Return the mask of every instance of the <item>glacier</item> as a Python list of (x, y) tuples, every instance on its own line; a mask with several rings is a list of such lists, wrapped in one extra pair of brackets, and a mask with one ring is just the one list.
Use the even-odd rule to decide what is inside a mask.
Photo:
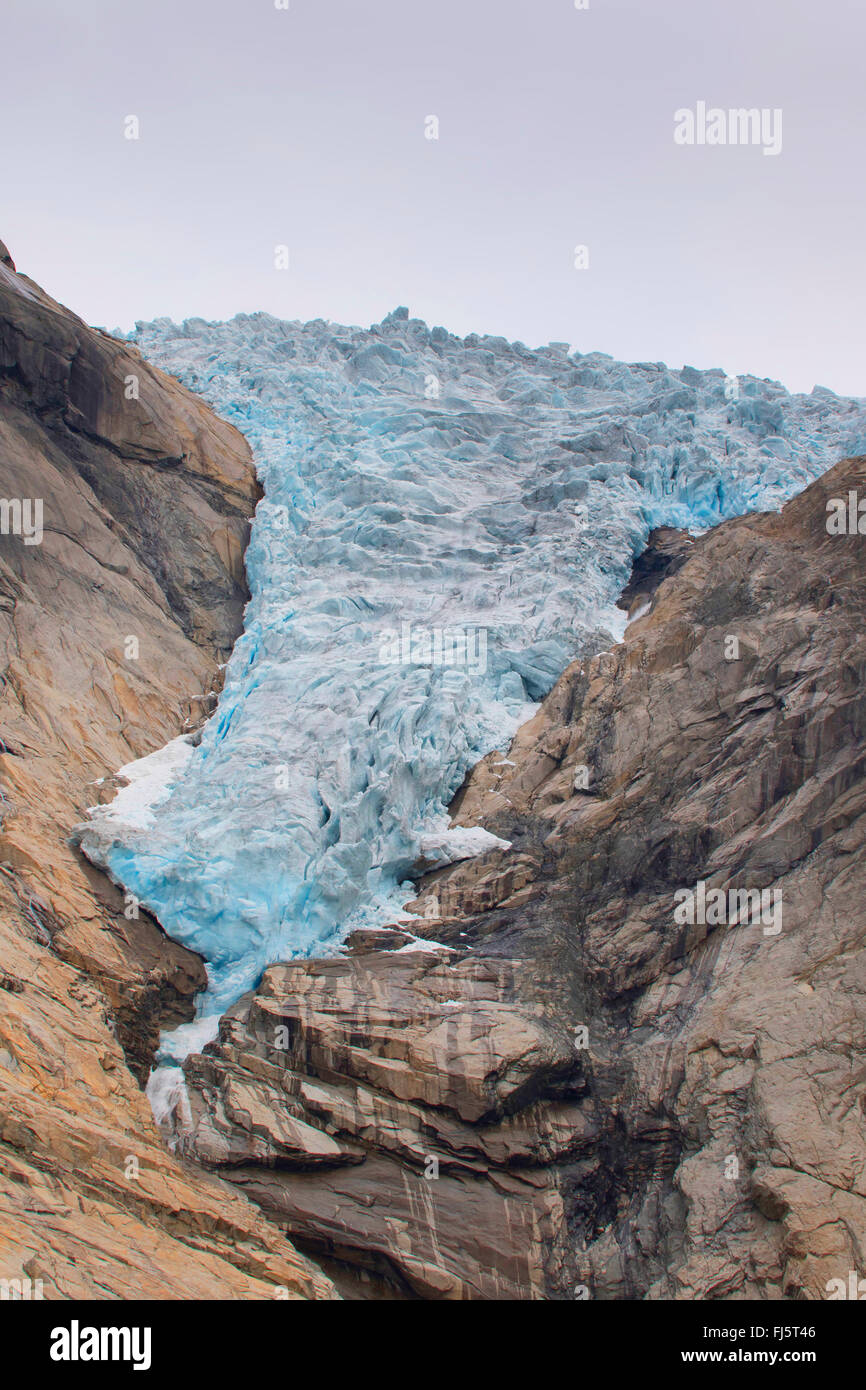
[(131, 786), (78, 830), (83, 850), (157, 917), (169, 935), (204, 955), (209, 978), (194, 1023), (164, 1036), (161, 1058), (176, 1061), (214, 1035), (217, 1017), (274, 961), (336, 950), (351, 927), (397, 919), (413, 890), (407, 880), (420, 857), (439, 863), (484, 849), (484, 837), (449, 831), (446, 807), (472, 764), (495, 747), (503, 748), (571, 659), (608, 648), (623, 635), (624, 615), (614, 604), (652, 527), (664, 524), (701, 530), (748, 510), (776, 508), (843, 455), (866, 452), (866, 404), (822, 388), (792, 396), (777, 382), (659, 363), (627, 364), (557, 342), (535, 350), (500, 337), (453, 335), (397, 310), (369, 329), (243, 313), (228, 322), (140, 323), (130, 337), (148, 358), (198, 393), (248, 437), (265, 494), (255, 513), (246, 560), (251, 597), (214, 716), (143, 770), (123, 769)]

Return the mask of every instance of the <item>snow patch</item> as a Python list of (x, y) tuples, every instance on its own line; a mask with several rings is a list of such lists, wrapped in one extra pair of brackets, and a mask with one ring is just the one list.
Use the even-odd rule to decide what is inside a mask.
[(443, 865), (475, 857), (495, 849), (507, 850), (511, 848), (511, 842), (501, 839), (480, 826), (446, 828), (435, 833), (422, 835), (418, 841), (422, 857), (439, 865)]
[(119, 769), (116, 776), (125, 779), (127, 784), (120, 788), (111, 802), (88, 810), (95, 835), (104, 834), (108, 839), (115, 833), (138, 831), (150, 828), (156, 823), (155, 810), (165, 801), (193, 755), (194, 750), (188, 736), (181, 735), (154, 752)]

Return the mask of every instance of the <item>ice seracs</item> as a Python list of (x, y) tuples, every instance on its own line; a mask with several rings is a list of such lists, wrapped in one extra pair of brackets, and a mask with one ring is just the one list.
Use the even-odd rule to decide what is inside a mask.
[[(204, 954), (210, 976), (198, 1023), (213, 1018), (255, 982), (267, 962), (335, 949), (349, 927), (393, 920), (412, 891), (404, 883), (426, 847), (451, 857), (489, 847), (485, 836), (444, 831), (446, 807), (470, 767), (494, 747), (502, 748), (572, 658), (609, 648), (627, 621), (614, 604), (653, 526), (699, 529), (750, 509), (778, 506), (837, 458), (866, 448), (865, 404), (824, 391), (794, 397), (776, 383), (741, 376), (732, 400), (725, 371), (619, 363), (604, 354), (569, 355), (561, 343), (534, 350), (493, 336), (458, 338), (398, 311), (369, 330), (243, 314), (229, 323), (141, 324), (133, 337), (144, 353), (202, 395), (247, 435), (266, 491), (257, 511), (246, 556), (251, 597), (216, 710), (194, 748), (188, 741), (142, 775), (128, 768), (129, 794), (99, 811), (80, 837), (85, 850), (157, 916), (168, 933)], [(201, 1038), (195, 1026), (174, 1041), (173, 1056)], [(447, 632), (473, 635), (442, 660)]]

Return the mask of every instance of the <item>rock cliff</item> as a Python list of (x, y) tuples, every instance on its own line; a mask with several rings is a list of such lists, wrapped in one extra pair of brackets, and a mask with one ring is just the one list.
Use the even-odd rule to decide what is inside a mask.
[(213, 702), (222, 665), (240, 629), (246, 593), (242, 555), (259, 490), (248, 447), (241, 436), (171, 378), (147, 365), (136, 350), (85, 324), (21, 275), (0, 243), (0, 489), (3, 499), (0, 572), (0, 1275), (42, 1279), (46, 1297), (265, 1297), (332, 1296), (332, 1288), (241, 1195), (166, 1153), (138, 1083), (147, 1076), (161, 1022), (191, 1016), (191, 997), (206, 979), (201, 959), (175, 944), (69, 847), (68, 835), (116, 769), (199, 723)]
[[(276, 966), (223, 1019), (219, 1042), (187, 1062), (196, 1157), (247, 1193), (309, 1250), (335, 1261), (336, 1278), (378, 1280), (379, 1291), (430, 1298), (824, 1298), (826, 1282), (864, 1264), (864, 989), (866, 576), (862, 537), (827, 534), (826, 499), (866, 491), (866, 459), (844, 461), (777, 513), (746, 515), (692, 540), (662, 535), (636, 572), (629, 607), (640, 614), (611, 652), (570, 666), (506, 753), (492, 753), (471, 773), (452, 807), (456, 825), (481, 825), (513, 846), (430, 873), (419, 885), (416, 927), (357, 934), (341, 958)], [(725, 890), (723, 918), (701, 906), (714, 889)], [(765, 894), (750, 913), (740, 892)]]

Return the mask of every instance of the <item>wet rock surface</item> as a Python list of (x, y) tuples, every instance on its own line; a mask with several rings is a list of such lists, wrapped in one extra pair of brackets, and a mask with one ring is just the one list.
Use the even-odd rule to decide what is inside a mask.
[(670, 527), (658, 527), (651, 531), (645, 548), (635, 560), (629, 582), (624, 589), (618, 603), (633, 619), (650, 603), (655, 592), (662, 580), (677, 572), (688, 556), (693, 540), (689, 533), (681, 529)]

